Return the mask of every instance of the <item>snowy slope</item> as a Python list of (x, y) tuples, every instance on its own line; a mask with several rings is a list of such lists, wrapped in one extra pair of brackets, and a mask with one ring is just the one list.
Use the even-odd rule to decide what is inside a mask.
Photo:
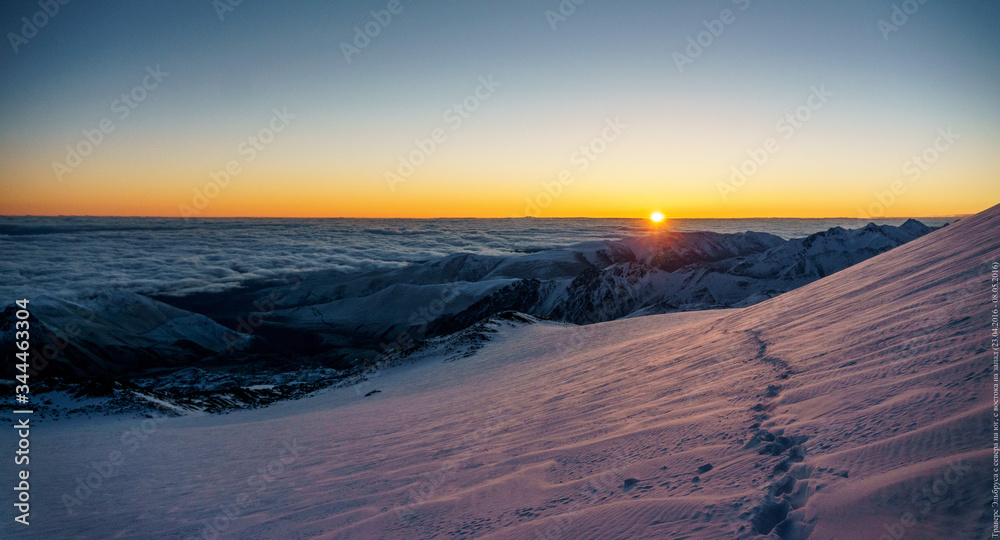
[[(245, 364), (244, 354), (276, 373), (295, 363), (347, 371), (378, 360), (391, 343), (447, 335), (509, 310), (547, 319), (582, 324), (657, 313), (747, 306), (791, 290), (909, 241), (932, 230), (913, 220), (899, 227), (873, 225), (855, 231), (836, 228), (801, 239), (786, 240), (766, 233), (659, 232), (620, 241), (597, 241), (509, 257), (461, 254), (394, 269), (351, 274), (336, 271), (287, 276), (282, 280), (250, 284), (239, 290), (177, 298), (150, 298), (129, 292), (108, 292), (77, 304), (57, 298), (38, 298), (32, 311), (46, 341), (60, 351), (46, 373), (67, 378), (113, 378), (120, 381), (154, 372), (211, 365), (233, 367)], [(12, 306), (0, 315), (0, 329), (12, 324)]]
[[(988, 538), (991, 406), (987, 263), (1000, 259), (1000, 206), (786, 294), (747, 308), (647, 316), (579, 327), (545, 323), (494, 326), (494, 339), (468, 358), (434, 356), (379, 372), (357, 387), (330, 390), (303, 400), (222, 416), (153, 420), (117, 418), (77, 419), (44, 424), (33, 431), (32, 466), (38, 471), (36, 519), (26, 536), (37, 538), (566, 538), (779, 538), (783, 539)], [(77, 484), (116, 451), (125, 456), (100, 486), (83, 493)], [(0, 473), (12, 477), (6, 459)]]
[[(40, 360), (46, 356), (52, 360), (45, 362), (44, 370), (47, 376), (78, 377), (114, 377), (143, 370), (197, 364), (215, 357), (244, 349), (250, 344), (252, 338), (228, 329), (207, 317), (178, 309), (138, 294), (120, 291), (104, 293), (86, 301), (74, 302), (52, 297), (35, 298), (29, 305), (32, 318), (35, 354)], [(14, 325), (14, 307), (8, 307), (0, 316), (0, 344), (6, 352), (13, 350), (13, 333), (6, 330)]]

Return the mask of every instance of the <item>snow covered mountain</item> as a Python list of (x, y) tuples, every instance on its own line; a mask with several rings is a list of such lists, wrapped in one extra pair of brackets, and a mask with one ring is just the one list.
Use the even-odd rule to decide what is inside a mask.
[[(122, 375), (201, 363), (210, 363), (228, 354), (248, 347), (253, 338), (228, 329), (205, 316), (182, 310), (134, 293), (122, 292), (108, 292), (86, 301), (76, 303), (53, 297), (36, 298), (30, 301), (34, 370), (45, 372), (47, 376), (94, 378), (116, 378)], [(0, 345), (7, 351), (13, 350), (14, 308), (9, 307), (0, 314)], [(11, 371), (13, 362), (8, 362), (3, 369)]]
[[(385, 361), (389, 355), (431, 338), (450, 335), (511, 311), (551, 321), (587, 324), (649, 314), (747, 306), (804, 285), (910, 241), (934, 230), (911, 219), (900, 227), (871, 225), (855, 230), (836, 228), (799, 239), (786, 240), (766, 233), (657, 232), (644, 237), (608, 242), (593, 242), (510, 257), (459, 254), (401, 268), (357, 274), (322, 272), (292, 276), (283, 280), (249, 284), (240, 291), (154, 299), (132, 293), (110, 292), (78, 304), (55, 298), (38, 298), (32, 304), (39, 366), (56, 388), (66, 389), (75, 381), (85, 381), (83, 394), (112, 396), (110, 410), (127, 410), (138, 404), (171, 403), (174, 410), (217, 411), (227, 402), (252, 407), (303, 394), (305, 389), (343, 382), (360, 369)], [(154, 377), (189, 368), (201, 369), (215, 388), (154, 383)], [(0, 328), (14, 324), (12, 308), (0, 315)], [(290, 373), (302, 385), (285, 388), (282, 383)]]
[(611, 243), (590, 253), (579, 253), (591, 263), (570, 279), (524, 279), (506, 286), (452, 317), (443, 317), (432, 326), (432, 330), (445, 333), (464, 327), (492, 314), (506, 310), (515, 310), (548, 319), (584, 324), (607, 321), (630, 316), (750, 305), (836, 272), (933, 231), (913, 219), (898, 227), (870, 225), (858, 230), (832, 229), (801, 239), (784, 240), (764, 233), (723, 234), (711, 233), (672, 233)]
[[(45, 517), (26, 530), (26, 537), (49, 538), (66, 529), (88, 537), (190, 537), (591, 539), (716, 538), (787, 540), (988, 538), (992, 527), (993, 352), (990, 345), (991, 292), (1000, 259), (1000, 205), (782, 295), (748, 307), (635, 317), (582, 326), (540, 321), (512, 314), (482, 325), (491, 339), (467, 355), (452, 347), (428, 348), (424, 360), (373, 371), (363, 383), (256, 410), (198, 417), (69, 419), (32, 432), (32, 463), (46, 464), (32, 492), (66, 495), (40, 498), (32, 509)], [(79, 482), (103, 470), (111, 472), (85, 491)], [(819, 263), (802, 265), (803, 272), (830, 270)], [(0, 474), (13, 475), (11, 460), (4, 460)], [(871, 245), (859, 231), (856, 245)]]
[[(256, 289), (248, 296), (281, 298), (262, 318), (259, 334), (265, 337), (308, 334), (299, 351), (310, 355), (339, 350), (339, 364), (349, 365), (358, 358), (372, 360), (404, 334), (409, 340), (449, 334), (506, 311), (517, 311), (546, 319), (584, 324), (637, 315), (749, 305), (803, 285), (926, 234), (932, 229), (912, 220), (899, 227), (873, 225), (855, 231), (836, 228), (801, 239), (787, 240), (765, 233), (722, 234), (669, 232), (614, 242), (589, 242), (569, 248), (542, 251), (515, 257), (480, 256), (464, 254), (390, 271), (357, 276), (316, 274), (294, 284)], [(195, 300), (189, 307), (219, 320), (232, 315), (213, 312)]]

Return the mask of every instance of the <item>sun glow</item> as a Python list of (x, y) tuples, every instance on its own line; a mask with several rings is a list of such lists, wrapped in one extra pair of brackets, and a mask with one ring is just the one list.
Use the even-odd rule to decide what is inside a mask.
[(655, 212), (651, 214), (650, 219), (655, 223), (660, 223), (664, 221), (665, 220), (665, 216), (663, 213), (659, 212)]

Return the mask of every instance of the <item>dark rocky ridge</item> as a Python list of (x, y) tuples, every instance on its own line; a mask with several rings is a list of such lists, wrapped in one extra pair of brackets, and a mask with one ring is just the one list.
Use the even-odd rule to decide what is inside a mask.
[[(853, 230), (838, 228), (787, 241), (767, 233), (668, 233), (610, 242), (590, 242), (576, 246), (507, 257), (458, 254), (398, 269), (355, 274), (316, 272), (271, 281), (250, 283), (235, 291), (182, 297), (151, 298), (119, 291), (78, 303), (46, 297), (32, 303), (33, 345), (39, 359), (33, 369), (44, 376), (70, 381), (88, 381), (98, 377), (116, 381), (169, 374), (190, 366), (216, 373), (234, 369), (269, 375), (307, 370), (323, 370), (325, 379), (337, 379), (429, 338), (453, 334), (511, 310), (548, 320), (585, 324), (654, 313), (747, 306), (817, 280), (933, 231), (912, 219), (898, 227), (873, 225)], [(1, 345), (12, 356), (13, 309), (0, 313)], [(12, 358), (7, 358), (5, 371), (11, 371)]]

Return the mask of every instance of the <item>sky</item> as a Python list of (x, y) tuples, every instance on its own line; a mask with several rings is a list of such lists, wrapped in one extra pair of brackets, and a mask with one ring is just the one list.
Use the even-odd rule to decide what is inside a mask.
[(190, 217), (642, 217), (659, 210), (669, 217), (893, 217), (957, 215), (977, 212), (1000, 202), (1000, 32), (1000, 3), (989, 1), (776, 0), (648, 1), (565, 0), (284, 2), (256, 0), (107, 1), (13, 0), (0, 5), (0, 215), (92, 215)]

